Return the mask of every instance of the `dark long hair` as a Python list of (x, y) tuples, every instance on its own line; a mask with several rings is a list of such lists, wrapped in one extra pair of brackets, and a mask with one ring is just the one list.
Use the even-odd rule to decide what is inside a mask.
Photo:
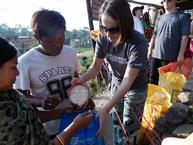
[(17, 55), (17, 51), (15, 47), (12, 45), (6, 40), (0, 37), (0, 68), (1, 68), (3, 64)]
[(133, 33), (134, 27), (133, 16), (132, 16), (129, 3), (128, 4), (127, 0), (105, 0), (101, 7), (99, 11), (99, 24), (101, 24), (101, 16), (104, 15), (111, 16), (114, 20), (118, 21), (118, 25), (120, 30), (120, 36), (115, 45), (121, 43), (121, 42), (125, 42), (131, 39)]

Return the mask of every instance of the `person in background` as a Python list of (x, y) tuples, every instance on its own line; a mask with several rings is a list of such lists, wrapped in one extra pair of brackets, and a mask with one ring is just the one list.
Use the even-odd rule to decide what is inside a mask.
[(157, 18), (156, 23), (154, 27), (153, 35), (150, 42), (148, 50), (148, 56), (149, 60), (151, 57), (150, 72), (150, 83), (154, 84), (158, 84), (159, 77), (158, 68), (168, 64), (170, 62), (177, 61), (179, 65), (181, 65), (184, 59), (184, 54), (187, 47), (189, 32), (190, 34), (190, 24), (189, 20), (188, 15), (176, 9), (176, 6), (177, 0), (163, 0), (163, 5), (165, 9), (166, 13), (165, 13)]
[(19, 72), (17, 68), (17, 50), (10, 44), (4, 39), (0, 38), (0, 119), (1, 117), (0, 126), (0, 145), (12, 145), (10, 144), (18, 145), (66, 145), (72, 136), (81, 129), (86, 127), (90, 121), (92, 117), (92, 112), (86, 112), (76, 117), (72, 123), (52, 140), (49, 137), (44, 129), (41, 122), (47, 121), (51, 119), (55, 119), (60, 117), (60, 114), (65, 110), (39, 111), (34, 108), (26, 98), (25, 95), (13, 89), (13, 85)]
[[(71, 86), (74, 77), (78, 77), (78, 71), (80, 67), (79, 60), (74, 49), (68, 46), (64, 45), (66, 25), (66, 23), (64, 18), (59, 12), (51, 10), (43, 9), (37, 11), (32, 15), (31, 24), (32, 31), (35, 38), (39, 44), (38, 46), (31, 49), (26, 53), (19, 57), (18, 62), (18, 67), (20, 74), (17, 78), (14, 87), (23, 93), (27, 94), (28, 98), (32, 104), (34, 106), (41, 110), (49, 110), (61, 108), (66, 108), (71, 106), (68, 99), (67, 91)], [(60, 119), (54, 120), (44, 123), (44, 126), (48, 134), (53, 138), (59, 131)]]
[(146, 11), (143, 15), (142, 19), (141, 17), (141, 22), (143, 26), (144, 32), (144, 34), (148, 42), (150, 42), (152, 35), (153, 27), (151, 25), (149, 17), (149, 13), (147, 12)]
[[(190, 47), (190, 51), (192, 58), (192, 64), (193, 66), (193, 20), (191, 20), (190, 31), (190, 40), (191, 38), (189, 49)], [(193, 71), (193, 67), (192, 66), (192, 71)]]
[[(165, 12), (165, 10), (163, 6), (162, 6), (159, 10), (159, 16), (163, 15)], [(163, 5), (163, 1), (160, 3)]]
[(143, 12), (144, 6), (140, 6), (142, 7), (134, 7), (132, 11), (134, 23), (134, 29), (139, 32), (143, 34), (144, 34), (144, 30), (141, 20), (140, 20), (143, 16)]
[[(190, 34), (191, 42), (193, 45), (193, 20), (191, 20), (190, 29)], [(192, 51), (193, 51), (193, 50), (192, 49)]]
[[(127, 0), (106, 0), (102, 5), (99, 11), (99, 22), (100, 32), (97, 40), (96, 41), (95, 53), (93, 62), (91, 66), (87, 72), (80, 76), (79, 83), (85, 82), (97, 76), (101, 69), (101, 68), (105, 58), (110, 66), (112, 70), (112, 83), (111, 88), (112, 96), (106, 105), (99, 110), (97, 114), (98, 114), (100, 122), (100, 126), (97, 135), (100, 137), (102, 137), (104, 133), (104, 127), (106, 118), (111, 110), (112, 111), (113, 127), (113, 139), (114, 145), (123, 145), (125, 141), (123, 137), (120, 133), (120, 128), (115, 114), (115, 109), (112, 109), (115, 107), (123, 123), (127, 133), (131, 138), (131, 140), (135, 140), (138, 131), (140, 127), (140, 123), (146, 98), (147, 84), (146, 68), (147, 64), (147, 42), (144, 36), (140, 33), (134, 30), (134, 26), (133, 17), (131, 13), (129, 5)], [(138, 122), (134, 117), (134, 111), (137, 116)]]
[(190, 34), (193, 40), (193, 20), (191, 20), (191, 25), (190, 30)]

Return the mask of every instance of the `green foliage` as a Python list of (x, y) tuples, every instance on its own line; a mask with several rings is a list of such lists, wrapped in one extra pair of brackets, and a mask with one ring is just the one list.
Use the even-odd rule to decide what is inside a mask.
[(71, 34), (71, 32), (67, 30), (65, 32), (65, 41), (64, 42), (66, 45), (70, 45), (70, 41), (72, 37)]
[[(68, 31), (67, 29), (65, 32), (65, 42), (64, 40), (65, 45), (70, 45), (71, 47), (78, 48), (79, 51), (79, 48), (87, 48), (91, 47), (91, 41), (89, 28), (85, 27), (85, 28), (77, 30)], [(6, 24), (0, 24), (0, 36), (8, 40), (12, 40), (18, 38), (18, 36), (32, 36), (33, 34), (30, 29), (29, 27), (22, 27), (21, 25), (17, 25), (13, 28), (10, 27)], [(85, 51), (81, 49), (80, 52)], [(32, 46), (34, 45), (36, 46), (35, 42)]]
[[(95, 80), (89, 80), (88, 83), (90, 95), (92, 97), (96, 96), (96, 94), (103, 91), (106, 87), (104, 82), (103, 81), (99, 82)], [(93, 59), (93, 55), (86, 55), (88, 56), (84, 56), (80, 58), (81, 64), (82, 65), (79, 73), (81, 74), (87, 71), (92, 63)]]
[(81, 67), (79, 73), (82, 74), (87, 71), (86, 67), (82, 66)]
[(92, 48), (75, 48), (76, 52), (78, 53), (82, 53), (86, 52)]
[(90, 32), (88, 28), (86, 26), (85, 28), (78, 30), (74, 30), (70, 31), (66, 30), (65, 35), (65, 44), (68, 45), (69, 45), (75, 48), (87, 48), (91, 47), (91, 43)]
[(5, 24), (1, 24), (0, 27), (0, 31), (1, 37), (3, 37), (9, 40), (10, 39), (17, 38), (15, 37), (22, 36), (32, 36), (32, 33), (28, 27), (22, 27), (21, 25), (17, 25), (13, 28), (12, 28)]
[(88, 71), (88, 69), (90, 66), (93, 60), (93, 56), (84, 56), (80, 58), (80, 63), (81, 61), (82, 68), (80, 72), (80, 74), (84, 73), (87, 69)]
[(97, 93), (104, 91), (106, 87), (104, 82), (103, 81), (101, 82), (100, 83), (95, 80), (92, 80), (88, 81), (89, 88), (89, 92), (91, 97), (95, 97)]
[(32, 40), (32, 43), (30, 47), (31, 48), (37, 47), (39, 45), (37, 41), (36, 41), (34, 37)]

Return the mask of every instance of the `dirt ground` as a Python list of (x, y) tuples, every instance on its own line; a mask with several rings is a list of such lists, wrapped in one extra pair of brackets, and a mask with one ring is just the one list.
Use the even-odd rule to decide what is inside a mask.
[(102, 107), (108, 102), (109, 98), (111, 95), (110, 91), (108, 90), (103, 91), (102, 93), (98, 93), (94, 99), (95, 104), (97, 109), (101, 108)]

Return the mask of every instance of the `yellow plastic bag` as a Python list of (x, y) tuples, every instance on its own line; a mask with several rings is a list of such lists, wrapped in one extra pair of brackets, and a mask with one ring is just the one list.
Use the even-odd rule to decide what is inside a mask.
[(153, 133), (152, 131), (155, 124), (155, 123), (160, 116), (164, 115), (172, 104), (170, 102), (171, 97), (170, 94), (167, 93), (165, 89), (156, 85), (150, 84), (148, 84), (148, 90), (147, 97), (144, 108), (143, 116), (140, 130), (139, 134), (138, 145), (143, 145), (150, 144), (149, 140), (148, 140), (146, 135), (148, 135), (151, 139), (151, 137)]
[(164, 88), (171, 96), (171, 102), (174, 103), (176, 102), (178, 94), (182, 91), (182, 89), (186, 82), (186, 79), (184, 75), (179, 73), (172, 72), (168, 72), (166, 73), (160, 74), (159, 77), (159, 86)]
[(176, 62), (172, 62), (167, 65), (163, 66), (159, 68), (158, 67), (159, 74), (165, 73), (168, 72), (172, 72), (181, 73), (185, 76), (187, 80), (190, 80), (192, 65), (191, 63), (192, 59), (190, 58), (185, 58), (181, 66), (178, 65), (177, 60)]
[(91, 30), (90, 35), (92, 39), (96, 41), (98, 37), (99, 33), (99, 30)]

